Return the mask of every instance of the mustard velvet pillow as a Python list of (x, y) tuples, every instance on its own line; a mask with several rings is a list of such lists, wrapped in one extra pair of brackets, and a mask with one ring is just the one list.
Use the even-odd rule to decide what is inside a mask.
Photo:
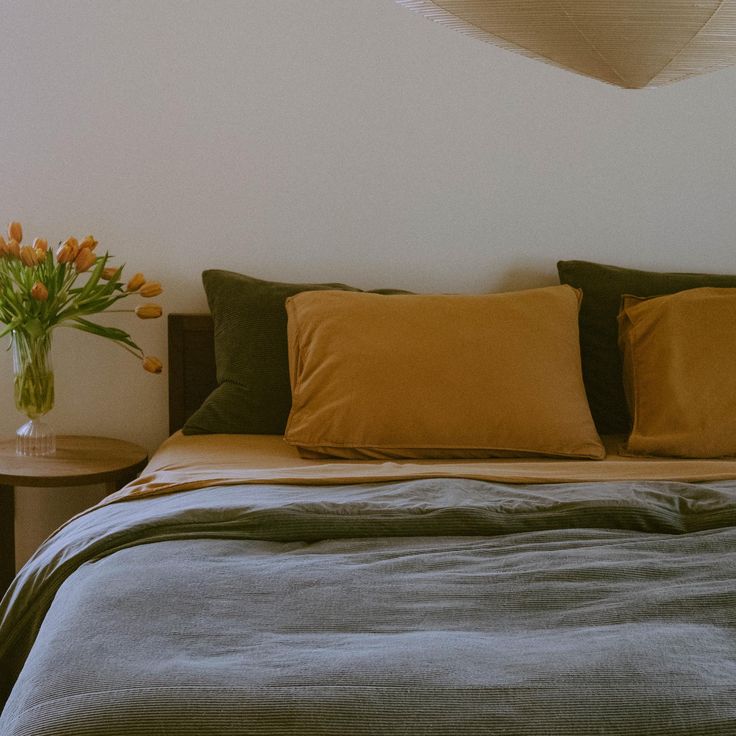
[(633, 420), (633, 427), (626, 447), (631, 453), (702, 458), (736, 455), (736, 288), (699, 288), (655, 298), (624, 297), (619, 318), (619, 340), (624, 366), (624, 385)]
[(292, 404), (284, 438), (306, 457), (377, 458), (466, 458), (537, 455), (601, 459), (605, 453), (588, 408), (581, 373), (578, 328), (579, 291), (566, 285), (511, 293), (483, 295), (406, 295), (391, 296), (331, 291), (301, 293), (286, 300)]

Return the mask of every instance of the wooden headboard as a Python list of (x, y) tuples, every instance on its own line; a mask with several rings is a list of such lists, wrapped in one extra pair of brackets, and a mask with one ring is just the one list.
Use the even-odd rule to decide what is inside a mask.
[(191, 415), (217, 385), (215, 365), (212, 316), (208, 314), (169, 314), (168, 319), (169, 410), (169, 430), (171, 434), (180, 429)]

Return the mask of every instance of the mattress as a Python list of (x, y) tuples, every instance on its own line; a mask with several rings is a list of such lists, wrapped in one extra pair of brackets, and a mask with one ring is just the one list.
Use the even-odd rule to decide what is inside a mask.
[[(0, 672), (4, 673), (1, 736), (197, 734), (497, 734), (525, 736), (533, 734), (736, 734), (736, 473), (727, 461), (669, 461), (618, 459), (598, 462), (544, 461), (469, 463), (323, 463), (303, 460), (276, 438), (174, 437), (155, 455), (140, 480), (69, 522), (47, 541), (23, 569), (0, 605)], [(607, 462), (611, 477), (600, 476)]]

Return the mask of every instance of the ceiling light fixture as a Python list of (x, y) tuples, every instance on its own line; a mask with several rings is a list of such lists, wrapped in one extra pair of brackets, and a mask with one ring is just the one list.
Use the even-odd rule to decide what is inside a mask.
[(562, 68), (625, 88), (660, 86), (736, 64), (736, 0), (395, 0), (400, 4), (431, 19), (494, 44)]

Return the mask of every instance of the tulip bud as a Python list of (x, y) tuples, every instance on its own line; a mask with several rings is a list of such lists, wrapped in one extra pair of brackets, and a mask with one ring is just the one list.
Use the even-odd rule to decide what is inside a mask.
[(113, 279), (117, 273), (119, 269), (115, 267), (107, 267), (103, 269), (101, 274), (101, 278), (107, 281), (109, 281)]
[(35, 253), (34, 249), (30, 246), (22, 246), (20, 248), (19, 255), (20, 259), (25, 266), (29, 267), (33, 267), (36, 263)]
[(81, 273), (86, 271), (96, 263), (97, 257), (90, 249), (86, 248), (80, 250), (75, 260), (75, 267), (78, 273)]
[(146, 356), (143, 360), (143, 368), (147, 371), (156, 374), (161, 374), (163, 365), (161, 361), (157, 358), (152, 356)]
[(67, 241), (56, 250), (56, 259), (59, 264), (71, 263), (75, 260), (76, 254), (72, 246)]
[(20, 223), (13, 221), (8, 226), (8, 235), (9, 239), (14, 240), (18, 243), (22, 242), (22, 227)]
[(63, 245), (68, 245), (73, 254), (72, 260), (76, 259), (79, 252), (79, 243), (75, 237), (69, 237), (64, 241)]
[(161, 305), (151, 304), (142, 305), (135, 308), (135, 315), (142, 319), (153, 319), (161, 317), (163, 311)]
[(7, 245), (3, 237), (0, 234), (0, 258), (5, 257), (8, 253), (7, 249)]
[(32, 298), (38, 301), (46, 301), (48, 298), (48, 291), (45, 285), (41, 281), (36, 281), (33, 285), (30, 292)]
[(20, 259), (20, 247), (17, 241), (11, 239), (6, 246), (6, 251), (9, 257), (11, 258)]
[(98, 243), (92, 235), (87, 235), (79, 244), (79, 249), (87, 249), (94, 250)]
[(153, 282), (145, 282), (138, 292), (140, 295), (146, 298), (157, 296), (163, 292), (163, 289), (160, 283), (152, 281)]
[(33, 245), (34, 249), (41, 250), (45, 252), (48, 250), (48, 244), (46, 239), (40, 238), (34, 238)]
[(136, 273), (128, 282), (126, 288), (127, 292), (134, 292), (141, 288), (140, 287), (144, 285), (145, 281), (145, 276), (141, 273)]

